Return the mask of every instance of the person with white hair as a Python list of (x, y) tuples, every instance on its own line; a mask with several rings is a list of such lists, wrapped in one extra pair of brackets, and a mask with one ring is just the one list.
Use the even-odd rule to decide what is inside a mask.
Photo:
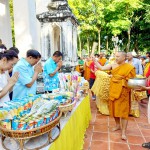
[[(141, 101), (141, 103), (145, 103), (144, 100), (145, 99), (147, 99), (147, 95), (145, 91), (141, 92), (137, 92), (133, 90), (131, 90), (131, 104), (130, 115), (134, 116), (135, 117), (139, 117), (140, 115), (140, 113), (138, 101)], [(133, 52), (128, 52), (127, 55), (127, 59), (126, 63), (127, 62), (134, 66), (136, 70), (136, 77), (139, 78), (143, 78), (143, 69), (141, 61), (138, 59), (133, 57)]]
[(125, 61), (133, 65), (136, 69), (136, 74), (141, 75), (143, 75), (143, 70), (142, 65), (139, 59), (133, 57), (133, 56), (132, 52), (128, 52), (127, 55), (127, 61)]

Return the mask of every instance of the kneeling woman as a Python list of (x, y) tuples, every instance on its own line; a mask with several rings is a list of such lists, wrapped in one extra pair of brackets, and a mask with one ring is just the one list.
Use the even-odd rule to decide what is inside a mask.
[(18, 60), (18, 55), (13, 51), (12, 50), (8, 51), (1, 51), (1, 48), (0, 50), (0, 106), (4, 106), (5, 104), (4, 102), (10, 101), (9, 94), (9, 93), (14, 85), (18, 79), (19, 74), (17, 73), (15, 73), (10, 79), (8, 72), (8, 70), (10, 70), (16, 62), (17, 58)]

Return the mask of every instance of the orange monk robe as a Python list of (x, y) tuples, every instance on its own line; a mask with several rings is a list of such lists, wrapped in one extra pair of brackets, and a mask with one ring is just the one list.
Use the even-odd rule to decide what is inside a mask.
[(150, 66), (150, 62), (146, 64), (144, 71), (144, 75), (145, 77), (147, 73)]
[(90, 78), (90, 64), (93, 62), (91, 61), (86, 61), (84, 64), (84, 78), (87, 80), (91, 79)]
[(134, 66), (126, 63), (119, 66), (111, 71), (112, 75), (112, 77), (110, 83), (109, 100), (109, 107), (110, 115), (113, 117), (118, 117), (122, 118), (127, 119), (130, 111), (130, 105), (129, 107), (130, 102), (129, 93), (130, 95), (130, 90), (127, 86), (127, 83), (128, 79), (133, 78), (134, 78), (136, 74)]
[(106, 58), (102, 58), (100, 59), (99, 60), (100, 64), (103, 66), (104, 66), (107, 60)]

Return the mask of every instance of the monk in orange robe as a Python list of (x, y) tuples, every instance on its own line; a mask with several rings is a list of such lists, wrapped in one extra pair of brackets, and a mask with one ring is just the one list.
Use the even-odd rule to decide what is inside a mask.
[(130, 108), (129, 106), (130, 102), (129, 97), (130, 90), (127, 86), (127, 83), (128, 79), (135, 77), (136, 74), (134, 66), (131, 65), (127, 63), (125, 63), (126, 57), (126, 53), (124, 52), (117, 52), (115, 56), (115, 63), (106, 65), (107, 66), (101, 66), (97, 61), (96, 63), (96, 59), (94, 59), (95, 63), (99, 69), (104, 70), (111, 70), (112, 75), (110, 83), (109, 98), (109, 106), (110, 116), (114, 117), (116, 123), (116, 127), (112, 129), (114, 130), (112, 131), (120, 130), (121, 128), (122, 132), (122, 137), (121, 135), (122, 140), (126, 140), (126, 130), (128, 121), (129, 109)]
[(99, 57), (99, 61), (102, 66), (104, 66), (107, 60), (108, 59), (104, 58), (104, 53), (100, 53)]
[(84, 78), (89, 81), (90, 77), (90, 65), (92, 62), (92, 61), (88, 56), (84, 64)]
[(147, 62), (145, 62), (144, 75), (145, 77), (149, 69), (150, 65), (150, 52), (147, 52), (146, 54), (146, 58), (148, 59), (145, 59), (149, 61)]

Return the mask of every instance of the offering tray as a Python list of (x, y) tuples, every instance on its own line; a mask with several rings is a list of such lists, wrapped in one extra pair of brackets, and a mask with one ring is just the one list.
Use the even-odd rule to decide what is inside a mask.
[(74, 101), (68, 104), (62, 105), (59, 106), (59, 110), (64, 114), (64, 117), (66, 117), (68, 112), (69, 112), (70, 110), (71, 112), (74, 107), (76, 103), (75, 99)]
[[(1, 137), (2, 141), (2, 145), (4, 149), (8, 150), (10, 149), (6, 148), (5, 144), (4, 143), (5, 138), (8, 137), (12, 138), (17, 142), (19, 143), (19, 149), (24, 150), (22, 149), (31, 150), (35, 150), (35, 149), (38, 150), (48, 145), (53, 142), (59, 137), (60, 133), (60, 119), (62, 115), (62, 113), (60, 110), (58, 117), (54, 119), (54, 120), (47, 124), (40, 127), (35, 128), (28, 130), (11, 130), (4, 128), (0, 126), (0, 131), (2, 135)], [(28, 149), (30, 148), (25, 147), (25, 141), (29, 139), (37, 137), (42, 135), (46, 133), (48, 133), (48, 138), (47, 142), (43, 145), (35, 148), (33, 149)], [(51, 132), (54, 127), (55, 127), (59, 130), (59, 134), (53, 139), (51, 134)]]

